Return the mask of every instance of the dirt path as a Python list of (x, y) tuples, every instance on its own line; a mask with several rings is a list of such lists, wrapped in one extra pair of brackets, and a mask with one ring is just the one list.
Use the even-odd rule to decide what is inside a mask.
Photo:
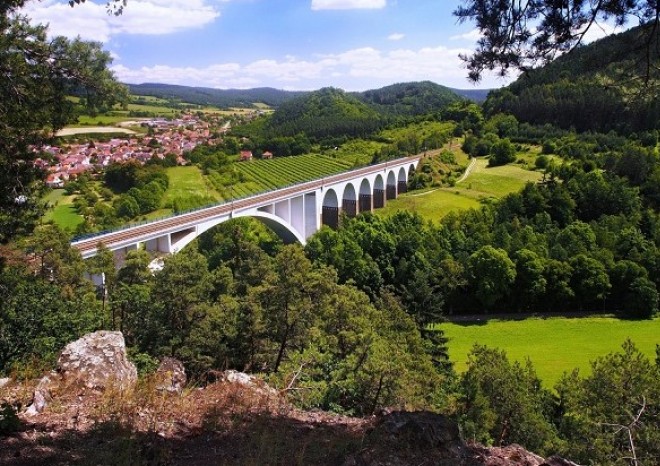
[(469, 175), (472, 170), (476, 164), (477, 160), (476, 157), (473, 157), (470, 163), (461, 177), (456, 183), (460, 183), (464, 181)]

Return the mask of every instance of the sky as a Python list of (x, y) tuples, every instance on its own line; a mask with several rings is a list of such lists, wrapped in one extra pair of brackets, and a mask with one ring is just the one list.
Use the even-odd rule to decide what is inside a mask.
[(49, 34), (100, 41), (113, 57), (112, 69), (119, 80), (125, 83), (162, 83), (219, 88), (239, 88), (270, 87), (287, 90), (313, 90), (328, 86), (354, 91), (373, 89), (396, 83), (427, 80), (450, 87), (463, 89), (500, 87), (509, 83), (515, 76), (505, 79), (487, 74), (476, 87), (466, 77), (468, 73), (458, 55), (471, 53), (479, 36), (472, 23), (459, 24), (451, 12), (462, 2), (451, 0), (128, 0), (122, 16), (116, 17), (107, 14), (104, 0), (88, 0), (72, 9), (65, 0), (30, 0), (22, 11), (35, 22), (49, 24)]

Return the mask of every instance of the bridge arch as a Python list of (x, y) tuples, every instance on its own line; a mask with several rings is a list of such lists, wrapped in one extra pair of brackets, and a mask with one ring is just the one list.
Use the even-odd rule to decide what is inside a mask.
[(382, 174), (377, 174), (374, 181), (373, 192), (372, 196), (373, 198), (373, 208), (376, 209), (381, 208), (385, 206), (385, 186)]
[(336, 229), (339, 224), (339, 212), (340, 208), (339, 201), (336, 191), (331, 188), (324, 193), (322, 205), (321, 221), (322, 225), (326, 225)]
[(386, 196), (387, 201), (391, 199), (396, 199), (397, 195), (397, 184), (396, 177), (393, 169), (387, 173)]
[(397, 185), (397, 193), (399, 194), (407, 192), (408, 179), (406, 171), (404, 167), (402, 167), (398, 170)]
[(344, 212), (350, 217), (356, 216), (358, 212), (357, 207), (357, 197), (355, 188), (352, 183), (346, 183), (342, 197), (342, 212)]
[(303, 245), (306, 243), (304, 236), (294, 228), (291, 224), (280, 217), (270, 213), (256, 210), (251, 212), (241, 213), (231, 217), (221, 217), (190, 230), (186, 234), (176, 238), (172, 236), (172, 252), (175, 253), (180, 251), (202, 234), (220, 224), (231, 220), (234, 218), (254, 218), (260, 221), (275, 232), (283, 241), (284, 243), (289, 244), (297, 242)]
[(359, 212), (372, 212), (372, 194), (370, 182), (366, 177), (361, 182), (360, 186), (359, 195)]
[(282, 239), (285, 244), (299, 243), (300, 244), (305, 245), (306, 241), (302, 233), (298, 231), (290, 223), (275, 215), (262, 211), (258, 211), (249, 213), (236, 215), (235, 218), (248, 217), (254, 218), (260, 221), (270, 228)]

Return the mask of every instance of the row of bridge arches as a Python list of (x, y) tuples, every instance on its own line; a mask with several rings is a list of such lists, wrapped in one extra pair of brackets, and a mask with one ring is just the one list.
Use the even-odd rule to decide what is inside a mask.
[(335, 187), (327, 189), (323, 194), (322, 213), (322, 224), (337, 229), (339, 222), (340, 214), (343, 213), (350, 217), (355, 216), (360, 213), (384, 207), (387, 200), (394, 199), (400, 194), (407, 191), (408, 181), (413, 174), (415, 168), (412, 164), (407, 171), (403, 166), (398, 171), (398, 175), (393, 171), (388, 172), (385, 179), (382, 174), (377, 174), (371, 183), (370, 178), (364, 178), (358, 182), (348, 182), (342, 187)]

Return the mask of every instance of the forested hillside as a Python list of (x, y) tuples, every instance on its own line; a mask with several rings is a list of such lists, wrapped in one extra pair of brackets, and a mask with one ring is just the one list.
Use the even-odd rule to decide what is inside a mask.
[[(610, 36), (588, 45), (579, 47), (544, 67), (524, 73), (519, 79), (506, 88), (492, 92), (485, 104), (486, 111), (490, 114), (500, 112), (512, 114), (521, 121), (536, 124), (549, 123), (561, 128), (582, 131), (606, 131), (615, 130), (626, 133), (657, 129), (660, 121), (660, 101), (656, 98), (660, 47), (657, 38), (650, 40), (646, 30), (640, 26), (619, 34)], [(630, 79), (631, 72), (638, 75), (639, 79)], [(650, 74), (643, 76), (648, 68)]]
[(378, 89), (355, 94), (359, 99), (373, 107), (381, 113), (391, 116), (410, 116), (427, 114), (437, 112), (452, 103), (462, 99), (456, 92), (446, 87), (427, 81), (411, 83), (400, 83)]
[[(395, 84), (378, 89), (347, 93), (372, 107), (380, 113), (392, 116), (400, 115), (411, 116), (435, 112), (453, 102), (466, 98), (477, 101), (484, 101), (489, 90), (455, 90), (427, 81)], [(288, 101), (311, 93), (303, 91), (288, 91), (269, 88), (235, 89), (221, 89), (152, 83), (128, 84), (131, 94), (175, 100), (181, 102), (202, 105), (211, 105), (223, 108), (238, 107), (250, 108), (257, 104), (264, 104), (276, 108)]]
[(303, 92), (285, 91), (272, 88), (236, 89), (223, 89), (152, 83), (145, 83), (141, 84), (128, 84), (131, 94), (178, 100), (182, 102), (200, 105), (211, 105), (223, 108), (238, 107), (248, 108), (252, 107), (257, 103), (261, 103), (275, 107), (288, 100), (304, 93)]
[(329, 138), (353, 138), (366, 136), (383, 127), (385, 122), (382, 116), (373, 109), (353, 96), (339, 89), (331, 88), (325, 88), (284, 103), (275, 111), (265, 127), (268, 134), (292, 137), (302, 133), (311, 139), (316, 141)]

